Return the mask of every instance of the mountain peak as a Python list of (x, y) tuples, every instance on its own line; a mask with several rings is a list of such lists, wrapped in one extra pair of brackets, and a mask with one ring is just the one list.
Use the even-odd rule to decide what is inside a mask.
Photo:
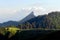
[(30, 14), (34, 15), (34, 14), (33, 10)]
[(32, 12), (20, 21), (20, 23), (24, 23), (26, 21), (31, 19), (35, 17), (33, 10)]
[(31, 12), (29, 12), (31, 13), (26, 16), (26, 17), (29, 16), (35, 16), (33, 11)]

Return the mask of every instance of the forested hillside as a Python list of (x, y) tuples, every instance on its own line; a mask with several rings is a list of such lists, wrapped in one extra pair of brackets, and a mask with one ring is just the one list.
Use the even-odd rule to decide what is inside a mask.
[(47, 16), (47, 14), (45, 15), (40, 15), (36, 17), (31, 19), (20, 25), (20, 27), (25, 28), (38, 28), (51, 29), (60, 29), (60, 12), (50, 12), (50, 14), (49, 12)]

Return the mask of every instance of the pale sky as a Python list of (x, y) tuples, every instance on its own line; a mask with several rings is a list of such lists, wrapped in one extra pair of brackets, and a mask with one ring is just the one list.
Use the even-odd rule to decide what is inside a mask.
[(39, 15), (46, 14), (52, 11), (60, 11), (60, 0), (0, 0), (0, 23), (5, 22), (10, 20), (17, 21), (18, 21), (22, 19), (26, 16), (32, 11), (34, 11), (36, 16)]

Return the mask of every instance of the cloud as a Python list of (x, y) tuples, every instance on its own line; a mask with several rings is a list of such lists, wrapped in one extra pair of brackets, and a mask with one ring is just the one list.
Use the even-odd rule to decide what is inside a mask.
[(34, 11), (34, 13), (36, 16), (41, 15), (43, 15), (45, 11), (46, 10), (42, 7), (38, 6), (32, 6), (34, 7), (30, 7), (22, 8), (22, 10), (28, 13), (32, 11)]

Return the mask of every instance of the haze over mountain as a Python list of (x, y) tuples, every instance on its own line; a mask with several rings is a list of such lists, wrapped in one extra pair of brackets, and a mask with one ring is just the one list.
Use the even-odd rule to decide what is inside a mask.
[[(0, 14), (1, 17), (0, 17), (0, 23), (7, 22), (7, 21), (18, 21), (21, 20), (26, 17), (27, 15), (29, 15), (33, 10), (35, 16), (41, 15), (46, 13), (44, 13), (44, 9), (42, 7), (36, 7), (35, 5), (34, 7), (21, 8), (20, 10), (8, 10), (8, 9), (4, 10), (5, 11), (5, 13), (4, 12), (1, 12), (2, 14)], [(6, 11), (6, 10), (8, 10), (8, 11)], [(2, 10), (1, 10), (2, 11)], [(6, 13), (7, 12), (7, 13)]]

